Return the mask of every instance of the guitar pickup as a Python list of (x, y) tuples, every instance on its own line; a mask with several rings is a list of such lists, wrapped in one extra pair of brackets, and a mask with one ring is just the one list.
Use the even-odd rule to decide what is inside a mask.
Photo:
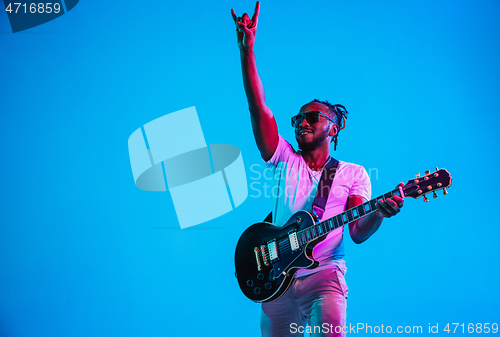
[(293, 251), (294, 251), (301, 248), (298, 242), (297, 233), (295, 230), (294, 232), (293, 232), (289, 234), (289, 239), (292, 252)]
[(273, 240), (267, 243), (268, 246), (269, 258), (273, 264), (276, 260), (280, 259), (279, 258), (278, 251), (278, 247), (276, 241), (277, 240)]

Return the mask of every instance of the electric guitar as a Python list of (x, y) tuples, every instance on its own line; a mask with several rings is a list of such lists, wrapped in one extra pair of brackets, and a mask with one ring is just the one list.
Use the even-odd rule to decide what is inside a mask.
[(317, 223), (309, 212), (303, 211), (296, 212), (286, 223), (283, 227), (278, 227), (266, 222), (256, 223), (244, 231), (237, 244), (235, 254), (235, 263), (236, 275), (240, 288), (246, 297), (256, 302), (271, 302), (283, 295), (290, 285), (297, 270), (301, 268), (313, 269), (319, 266), (319, 262), (315, 261), (312, 256), (312, 252), (315, 245), (325, 239), (326, 235), (334, 230), (359, 219), (377, 210), (376, 202), (395, 196), (418, 198), (423, 197), (425, 202), (429, 201), (425, 195), (432, 192), (434, 198), (438, 198), (435, 191), (442, 189), (444, 194), (449, 193), (445, 190), (451, 185), (451, 176), (446, 169), (437, 169), (432, 173), (426, 170), (426, 176), (411, 179), (403, 186), (350, 209), (333, 217)]

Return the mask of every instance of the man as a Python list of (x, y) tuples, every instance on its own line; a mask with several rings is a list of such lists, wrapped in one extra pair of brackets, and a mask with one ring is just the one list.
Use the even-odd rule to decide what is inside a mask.
[[(343, 106), (315, 100), (301, 107), (298, 115), (292, 117), (292, 125), (295, 129), (295, 135), (300, 151), (294, 151), (291, 145), (279, 135), (276, 122), (272, 112), (266, 104), (263, 86), (257, 70), (254, 47), (260, 5), (258, 1), (252, 19), (246, 13), (238, 18), (232, 9), (232, 16), (236, 26), (237, 40), (240, 51), (243, 80), (249, 106), (254, 136), (262, 158), (276, 170), (276, 183), (279, 193), (273, 193), (273, 223), (278, 226), (282, 226), (294, 212), (301, 210), (311, 211), (322, 170), (331, 158), (329, 154), (332, 140), (336, 147), (338, 134), (346, 116), (347, 112)], [(294, 280), (289, 289), (278, 299), (272, 302), (263, 303), (261, 317), (261, 330), (263, 336), (278, 336), (302, 335), (309, 330), (312, 336), (345, 336), (347, 287), (345, 283), (344, 274), (346, 270), (343, 258), (343, 227), (327, 234), (325, 239), (314, 247), (313, 256), (321, 265), (315, 269), (302, 269), (297, 272)], [(371, 193), (371, 185), (365, 169), (358, 165), (339, 161), (336, 173), (322, 219), (327, 219), (345, 210), (361, 204), (370, 199)], [(363, 242), (376, 232), (385, 217), (390, 217), (398, 213), (403, 205), (403, 199), (397, 196), (385, 202), (381, 201), (377, 206), (378, 210), (349, 225), (349, 232), (353, 241), (357, 243)]]

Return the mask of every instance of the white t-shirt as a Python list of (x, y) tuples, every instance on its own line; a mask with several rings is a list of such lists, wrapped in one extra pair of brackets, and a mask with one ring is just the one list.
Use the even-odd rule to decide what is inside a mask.
[[(268, 163), (273, 171), (273, 178), (271, 188), (273, 223), (278, 226), (283, 226), (294, 213), (301, 210), (311, 212), (314, 199), (322, 171), (312, 171), (308, 166), (302, 156), (300, 151), (295, 151), (289, 143), (280, 135), (277, 149)], [(366, 170), (360, 165), (340, 161), (335, 175), (322, 219), (325, 220), (344, 211), (346, 206), (348, 195), (358, 195), (367, 200), (371, 198), (371, 184)], [(296, 273), (296, 277), (308, 275), (327, 268), (340, 267), (345, 273), (343, 241), (343, 226), (329, 233), (325, 239), (316, 245), (313, 251), (314, 259), (321, 263), (319, 267), (311, 270), (307, 269), (301, 269)]]

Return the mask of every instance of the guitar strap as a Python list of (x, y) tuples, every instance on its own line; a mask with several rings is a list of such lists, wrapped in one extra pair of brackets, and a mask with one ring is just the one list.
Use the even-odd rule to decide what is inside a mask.
[(338, 167), (338, 160), (331, 157), (325, 166), (322, 173), (321, 178), (318, 184), (318, 187), (315, 198), (313, 202), (312, 210), (312, 214), (316, 221), (320, 220), (323, 216), (328, 198), (329, 197), (332, 184), (334, 178)]
[[(330, 193), (331, 188), (339, 163), (336, 159), (330, 157), (323, 170), (318, 186), (315, 198), (313, 202), (312, 209), (312, 214), (316, 221), (321, 220), (324, 213), (326, 204)], [(263, 220), (266, 222), (272, 223), (272, 212)]]

